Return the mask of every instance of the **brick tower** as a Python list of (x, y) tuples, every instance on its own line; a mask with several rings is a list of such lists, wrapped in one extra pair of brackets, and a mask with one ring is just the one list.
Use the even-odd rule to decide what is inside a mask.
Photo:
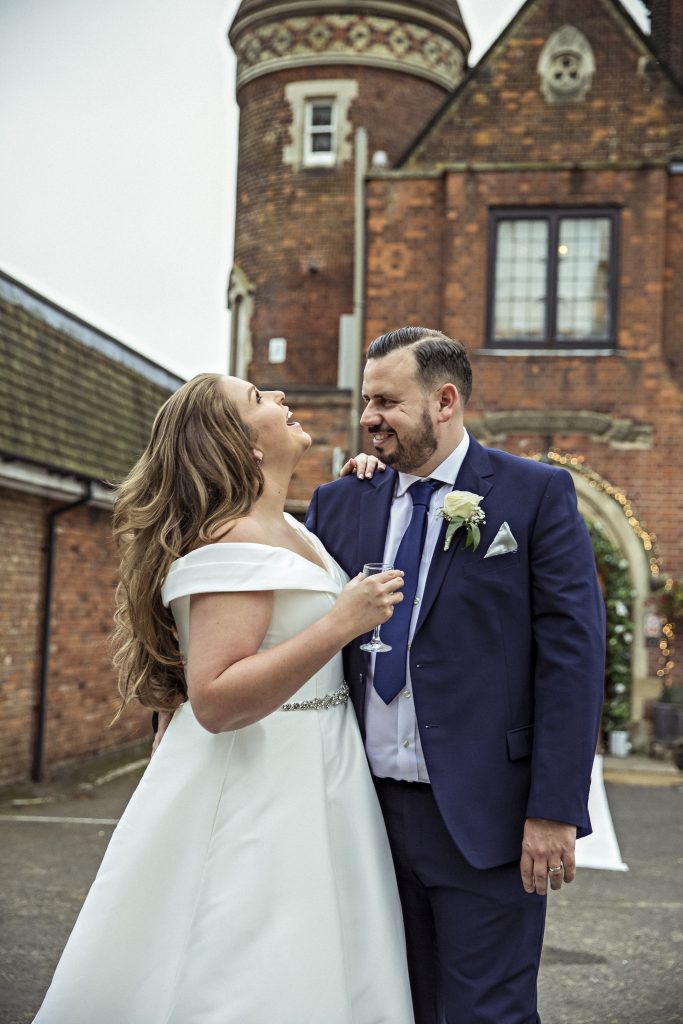
[(354, 276), (354, 189), (356, 130), (365, 128), (369, 158), (391, 167), (462, 78), (470, 43), (456, 0), (242, 0), (228, 36), (237, 56), (237, 95), (240, 117), (234, 265), (230, 276), (229, 303), (232, 310), (232, 372), (253, 378), (263, 385), (286, 385), (289, 389), (336, 388), (341, 384), (338, 359), (341, 318), (353, 312)]

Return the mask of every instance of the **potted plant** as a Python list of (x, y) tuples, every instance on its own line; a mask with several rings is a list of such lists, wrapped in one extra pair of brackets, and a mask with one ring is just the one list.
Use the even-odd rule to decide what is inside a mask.
[(659, 700), (655, 705), (654, 712), (654, 740), (669, 745), (676, 745), (680, 742), (683, 743), (683, 685), (668, 685), (664, 684)]
[(619, 550), (613, 545), (600, 524), (586, 520), (595, 553), (599, 576), (605, 601), (606, 625), (605, 699), (603, 704), (602, 723), (603, 740), (608, 751), (616, 756), (626, 756), (630, 753), (631, 741), (629, 726), (631, 718), (631, 671), (633, 632), (632, 610), (633, 592), (628, 570), (628, 564)]
[(603, 710), (603, 725), (607, 739), (607, 747), (609, 754), (614, 756), (625, 757), (631, 753), (631, 740), (629, 727), (630, 713), (630, 702), (626, 693), (622, 695), (614, 694), (606, 698)]

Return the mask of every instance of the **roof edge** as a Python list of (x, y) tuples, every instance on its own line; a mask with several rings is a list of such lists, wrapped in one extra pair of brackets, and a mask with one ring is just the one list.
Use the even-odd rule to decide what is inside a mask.
[(184, 379), (115, 338), (62, 307), (0, 269), (0, 297), (24, 309), (84, 345), (97, 351), (112, 361), (120, 363), (157, 385), (169, 391), (174, 391), (184, 383)]
[(112, 508), (115, 496), (115, 489), (106, 479), (87, 475), (70, 469), (9, 452), (0, 451), (0, 489), (14, 490), (53, 500), (76, 499), (84, 497), (90, 488), (91, 499), (89, 503), (99, 507)]

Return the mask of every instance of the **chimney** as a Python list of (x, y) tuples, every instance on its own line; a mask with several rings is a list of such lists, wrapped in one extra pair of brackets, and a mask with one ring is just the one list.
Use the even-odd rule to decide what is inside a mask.
[(658, 56), (669, 68), (679, 83), (683, 86), (683, 0), (644, 0), (651, 14), (651, 35), (653, 47)]

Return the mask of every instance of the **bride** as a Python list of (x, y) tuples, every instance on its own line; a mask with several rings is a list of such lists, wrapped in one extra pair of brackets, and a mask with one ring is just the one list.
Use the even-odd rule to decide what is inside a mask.
[(178, 709), (117, 828), (35, 1021), (46, 1024), (413, 1024), (401, 915), (388, 843), (342, 672), (341, 647), (389, 617), (400, 598), (401, 574), (395, 571), (349, 581), (315, 538), (283, 511), (290, 477), (311, 439), (291, 417), (282, 392), (263, 392), (239, 379), (203, 373), (178, 390), (158, 413), (147, 449), (119, 491), (113, 518), (122, 554), (121, 582), (117, 594), (116, 660), (124, 705), (135, 697), (152, 709)]

